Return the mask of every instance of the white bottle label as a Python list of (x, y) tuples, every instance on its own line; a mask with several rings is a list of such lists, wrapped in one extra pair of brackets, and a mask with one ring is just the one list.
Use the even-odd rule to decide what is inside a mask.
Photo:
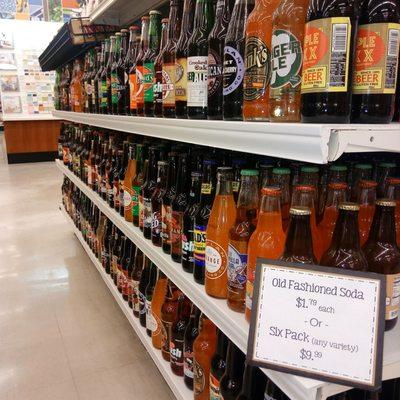
[(187, 86), (188, 90), (187, 99), (187, 105), (194, 107), (207, 107), (207, 88), (208, 56), (196, 56), (194, 57), (188, 57), (187, 62)]

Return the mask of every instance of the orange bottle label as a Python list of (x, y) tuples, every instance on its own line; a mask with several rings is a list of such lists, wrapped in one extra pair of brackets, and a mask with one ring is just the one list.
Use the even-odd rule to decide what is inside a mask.
[(206, 277), (209, 279), (217, 279), (225, 274), (227, 269), (228, 259), (227, 254), (224, 248), (219, 245), (218, 243), (207, 238), (206, 241), (205, 259), (206, 273)]
[(356, 45), (355, 67), (353, 83), (353, 92), (356, 94), (394, 94), (396, 87), (396, 80), (399, 58), (400, 28), (400, 24), (392, 23), (376, 23), (374, 24), (360, 25), (358, 29)]
[(175, 99), (178, 101), (187, 101), (187, 58), (180, 58), (176, 60), (175, 73)]
[(162, 75), (162, 91), (163, 105), (170, 106), (175, 106), (175, 80), (176, 68), (175, 64), (163, 64)]
[(348, 74), (350, 54), (351, 22), (349, 17), (334, 17), (314, 20), (307, 23), (305, 27), (304, 44), (304, 52), (301, 93), (334, 92), (346, 92), (348, 88)]
[(400, 304), (400, 274), (393, 274), (391, 275), (387, 275), (386, 280), (387, 284), (386, 291), (386, 320), (391, 320), (396, 318), (399, 316)]
[(136, 69), (136, 102), (139, 103), (143, 103), (144, 101), (144, 88), (143, 75), (144, 67), (139, 65)]
[(130, 74), (129, 77), (130, 98), (130, 108), (131, 110), (135, 110), (137, 107), (137, 102), (136, 98), (137, 94), (137, 81), (136, 74)]

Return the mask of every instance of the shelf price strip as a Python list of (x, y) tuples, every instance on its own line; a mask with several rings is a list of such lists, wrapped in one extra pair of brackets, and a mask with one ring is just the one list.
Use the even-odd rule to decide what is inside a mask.
[(258, 260), (257, 273), (247, 355), (248, 362), (266, 368), (345, 385), (372, 390), (380, 387), (382, 379), (382, 367), (386, 285), (385, 276), (362, 272), (346, 271), (328, 267), (286, 263), (268, 260)]

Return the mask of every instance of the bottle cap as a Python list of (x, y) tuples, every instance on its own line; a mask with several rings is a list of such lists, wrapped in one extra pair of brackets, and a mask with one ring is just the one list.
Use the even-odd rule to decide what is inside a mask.
[(115, 32), (115, 37), (119, 37), (123, 35), (122, 34), (121, 32), (117, 32), (116, 34)]
[(247, 169), (242, 169), (241, 171), (241, 175), (244, 176), (258, 176), (258, 174), (259, 174), (257, 170)]
[(169, 18), (164, 18), (160, 21), (163, 23), (168, 23), (169, 22)]
[(343, 182), (333, 182), (328, 184), (328, 187), (335, 190), (346, 190), (348, 187), (347, 183)]
[(269, 186), (262, 188), (261, 193), (263, 195), (267, 195), (280, 196), (281, 194), (281, 190), (279, 187), (275, 186)]
[(382, 162), (378, 164), (379, 167), (388, 168), (395, 168), (396, 166), (397, 165), (393, 162)]
[(137, 25), (133, 25), (129, 27), (129, 30), (140, 30), (140, 27)]
[(373, 188), (377, 187), (377, 182), (376, 182), (372, 180), (360, 180), (358, 185), (364, 188)]
[(311, 211), (310, 208), (302, 206), (294, 206), (296, 207), (291, 207), (289, 213), (292, 215), (311, 215)]
[(384, 198), (382, 199), (378, 199), (375, 204), (379, 206), (390, 207), (396, 207), (396, 202), (394, 200), (386, 199), (388, 198)]
[(149, 16), (142, 16), (141, 20), (143, 21), (144, 20), (149, 20)]
[(152, 15), (161, 15), (161, 12), (157, 10), (151, 10), (149, 13), (150, 17)]
[(232, 171), (232, 168), (230, 167), (218, 167), (217, 170), (217, 172), (221, 173), (230, 172)]
[(353, 211), (357, 211), (361, 208), (360, 207), (357, 203), (349, 202), (344, 202), (339, 204), (338, 208), (342, 210)]
[(168, 162), (166, 161), (158, 161), (157, 164), (159, 166), (167, 166), (168, 164)]
[(310, 173), (317, 173), (319, 172), (319, 168), (315, 166), (302, 166), (300, 170), (301, 172)]
[(119, 32), (124, 33), (128, 33), (128, 29), (121, 29), (121, 31)]
[(332, 165), (331, 167), (330, 165), (330, 170), (333, 171), (347, 171), (347, 166), (343, 165)]
[(272, 172), (274, 173), (272, 174), (283, 175), (290, 174), (290, 170), (289, 168), (279, 167), (275, 167)]
[(358, 164), (357, 165), (356, 163), (355, 168), (360, 169), (372, 169), (372, 165), (370, 164), (366, 164), (360, 163)]

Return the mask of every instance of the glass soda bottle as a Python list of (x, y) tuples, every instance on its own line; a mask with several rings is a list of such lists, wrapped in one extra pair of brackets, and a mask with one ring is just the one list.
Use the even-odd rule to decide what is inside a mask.
[(321, 1), (309, 3), (304, 34), (304, 50), (301, 91), (301, 113), (303, 122), (318, 123), (346, 123), (350, 122), (352, 84), (353, 58), (355, 45), (355, 35), (357, 27), (358, 3), (353, 0), (334, 0), (328, 3)]
[(278, 187), (267, 187), (262, 189), (262, 196), (257, 226), (249, 241), (248, 248), (248, 264), (247, 271), (245, 315), (247, 321), (250, 320), (251, 313), (253, 292), (256, 270), (256, 263), (257, 257), (272, 259), (278, 259), (282, 254), (285, 240), (285, 236), (282, 225), (282, 218), (280, 205), (281, 191)]
[(195, 8), (196, 0), (185, 0), (184, 5), (182, 23), (180, 36), (176, 46), (176, 58), (175, 81), (175, 114), (177, 118), (187, 118), (187, 67), (188, 47), (188, 43), (193, 31)]
[(154, 117), (154, 95), (155, 73), (155, 59), (160, 50), (161, 30), (161, 14), (158, 10), (153, 10), (148, 14), (150, 15), (149, 36), (149, 46), (147, 51), (144, 56), (143, 63), (143, 76), (144, 108), (144, 115), (148, 117)]
[(184, 334), (184, 381), (186, 386), (191, 390), (193, 390), (194, 369), (193, 366), (193, 345), (194, 341), (197, 337), (199, 332), (199, 320), (201, 313), (199, 309), (192, 303), (191, 309), (190, 318)]
[(131, 275), (132, 295), (133, 313), (136, 318), (139, 318), (140, 313), (139, 302), (139, 285), (144, 264), (144, 257), (143, 253), (140, 248), (136, 246), (133, 269)]
[(351, 201), (356, 202), (358, 197), (359, 183), (362, 180), (372, 180), (373, 168), (371, 164), (359, 163), (358, 163), (354, 166), (354, 170), (352, 176), (351, 189), (350, 187), (351, 192), (351, 196), (350, 197)]
[(237, 205), (236, 220), (229, 232), (228, 262), (227, 277), (228, 277), (227, 290), (227, 302), (229, 307), (235, 311), (244, 313), (245, 309), (245, 300), (247, 273), (248, 251), (248, 243), (255, 228), (259, 203), (258, 188), (258, 171), (254, 170), (241, 170), (241, 185)]
[(244, 120), (266, 121), (269, 120), (269, 90), (271, 74), (271, 50), (272, 28), (272, 15), (278, 5), (280, 0), (256, 0), (255, 5), (247, 20), (246, 27), (245, 64), (245, 70), (243, 86), (243, 93), (244, 97), (243, 104), (243, 116)]
[(400, 7), (398, 2), (370, 0), (361, 2), (360, 7), (359, 23), (357, 32), (355, 64), (353, 82), (352, 111), (352, 122), (359, 123), (391, 123), (394, 114), (396, 83), (396, 71), (398, 70), (399, 58), (400, 30)]
[(223, 72), (223, 67), (224, 45), (229, 22), (231, 16), (232, 6), (232, 0), (219, 0), (217, 2), (215, 16), (215, 22), (208, 38), (208, 74), (207, 78), (208, 84), (207, 96), (208, 96), (207, 102), (208, 106), (207, 111), (207, 115), (208, 119), (222, 119), (222, 108)]
[(144, 150), (143, 145), (137, 143), (136, 148), (136, 153), (135, 157), (136, 165), (136, 170), (132, 180), (132, 207), (131, 205), (132, 213), (132, 219), (133, 225), (138, 227), (139, 225), (140, 206), (141, 188), (144, 182), (145, 173), (144, 168), (143, 152)]
[[(133, 68), (132, 74), (136, 85), (136, 81), (135, 68), (136, 59), (139, 49), (140, 37), (139, 35), (140, 29), (137, 25), (129, 26), (129, 44), (126, 56), (124, 62), (124, 75), (125, 97), (125, 108), (124, 113), (129, 116), (131, 113), (131, 102), (134, 102), (136, 100), (131, 96), (135, 91), (135, 85), (131, 90), (131, 82), (133, 83), (130, 78), (130, 72)], [(133, 108), (137, 111), (135, 105)]]
[(139, 318), (141, 326), (146, 327), (146, 289), (149, 282), (150, 276), (151, 266), (152, 264), (148, 258), (144, 256), (143, 264), (143, 268), (142, 270), (138, 287), (138, 292), (139, 314)]
[(151, 306), (151, 310), (154, 322), (154, 328), (152, 332), (152, 346), (160, 350), (162, 346), (162, 333), (161, 310), (165, 298), (167, 287), (167, 278), (163, 272), (159, 270), (157, 282), (155, 286)]
[(298, 207), (290, 207), (290, 220), (285, 245), (281, 260), (288, 262), (307, 264), (316, 264), (317, 262), (314, 254), (313, 247), (311, 227), (311, 210), (307, 207), (296, 206)]
[(151, 210), (152, 214), (151, 231), (151, 236), (152, 244), (156, 246), (161, 247), (162, 243), (162, 215), (161, 217), (162, 199), (163, 195), (166, 189), (166, 181), (167, 167), (168, 163), (165, 161), (158, 161), (157, 183), (152, 195), (151, 200)]
[(358, 232), (358, 220), (359, 204), (345, 202), (340, 204), (339, 205), (339, 213), (332, 240), (332, 242), (329, 248), (323, 255), (320, 261), (320, 265), (333, 267), (337, 267), (342, 269), (358, 271), (367, 271), (367, 261), (363, 252), (360, 246), (360, 242)]
[(377, 190), (377, 194), (380, 198), (384, 197), (388, 179), (396, 175), (396, 164), (392, 162), (382, 162), (378, 164), (377, 169), (377, 175), (376, 179), (378, 184)]
[(395, 214), (396, 202), (388, 199), (378, 199), (375, 204), (376, 208), (368, 240), (363, 248), (368, 264), (368, 271), (386, 275), (386, 319), (385, 328), (387, 331), (394, 328), (398, 320), (400, 301), (400, 251), (396, 242)]
[(221, 399), (220, 387), (220, 383), (221, 379), (225, 372), (226, 367), (226, 363), (227, 349), (229, 340), (221, 330), (217, 328), (217, 344), (216, 351), (212, 358), (211, 362), (210, 375), (210, 400)]
[(152, 302), (155, 286), (157, 281), (158, 273), (158, 269), (154, 263), (150, 262), (151, 265), (148, 283), (145, 290), (145, 300), (146, 322), (146, 332), (149, 337), (152, 337), (152, 333), (157, 327), (156, 322), (153, 316), (152, 311)]
[(166, 45), (162, 57), (162, 105), (162, 116), (172, 118), (170, 117), (175, 117), (175, 85), (176, 63), (176, 46), (181, 32), (182, 18), (183, 0), (170, 0), (169, 19), (170, 23), (169, 25)]
[(273, 14), (271, 48), (271, 77), (269, 99), (269, 116), (271, 122), (300, 122), (300, 116), (301, 74), (303, 56), (304, 24), (309, 1), (307, 0), (288, 0), (280, 2)]
[(342, 183), (329, 183), (328, 187), (328, 191), (322, 219), (318, 226), (319, 235), (322, 240), (322, 253), (324, 253), (330, 246), (338, 215), (339, 212), (338, 209), (339, 204), (346, 201), (347, 195), (347, 188), (348, 188), (346, 183), (340, 182)]
[(360, 243), (362, 247), (365, 244), (368, 238), (375, 210), (375, 203), (377, 196), (376, 192), (377, 184), (375, 181), (365, 181), (363, 180), (359, 182), (358, 198), (357, 202), (359, 205), (359, 229)]
[(398, 178), (389, 178), (388, 181), (385, 193), (385, 197), (396, 202), (395, 217), (396, 232), (397, 244), (400, 248), (400, 179)]
[(243, 120), (243, 81), (245, 70), (245, 29), (247, 19), (254, 6), (254, 0), (235, 0), (231, 18), (225, 40), (223, 68), (223, 119), (228, 120)]
[(187, 114), (188, 118), (197, 119), (207, 119), (207, 83), (208, 61), (208, 36), (214, 24), (214, 6), (212, 0), (197, 0), (195, 13), (194, 28), (188, 43), (187, 72)]
[(136, 147), (133, 145), (129, 145), (129, 157), (127, 169), (125, 174), (123, 187), (124, 195), (124, 217), (126, 221), (131, 222), (133, 221), (133, 210), (134, 202), (133, 204), (134, 189), (132, 184), (133, 180), (137, 173), (137, 160), (135, 159), (136, 155)]
[(290, 196), (290, 169), (282, 167), (275, 167), (272, 171), (272, 185), (280, 188), (281, 192), (281, 211), (284, 231), (286, 231), (289, 223), (289, 212), (291, 199)]
[(193, 344), (193, 354), (194, 376), (194, 400), (210, 400), (210, 393), (209, 382), (211, 362), (213, 355), (215, 354), (217, 338), (216, 327), (203, 313), (200, 318), (199, 329), (199, 334)]
[(217, 185), (216, 194), (207, 226), (206, 237), (205, 264), (206, 269), (205, 276), (205, 288), (207, 294), (214, 297), (223, 298), (227, 298), (227, 277), (228, 255), (229, 231), (236, 219), (236, 209), (232, 189), (232, 168), (228, 167), (219, 167), (217, 170), (217, 177), (218, 181)]

